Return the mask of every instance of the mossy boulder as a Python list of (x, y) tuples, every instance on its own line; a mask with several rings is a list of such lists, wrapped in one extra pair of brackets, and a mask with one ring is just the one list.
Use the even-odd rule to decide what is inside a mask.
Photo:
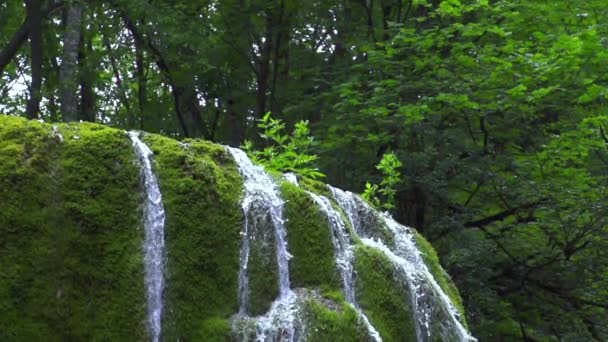
[(293, 287), (326, 288), (339, 289), (340, 283), (335, 261), (334, 249), (331, 238), (331, 230), (328, 226), (327, 218), (316, 205), (312, 198), (302, 189), (288, 182), (283, 182), (281, 186), (281, 192), (285, 202), (284, 206), (288, 241), (288, 248), (293, 257), (290, 261), (290, 276)]
[(163, 319), (163, 335), (166, 340), (191, 339), (201, 328), (201, 324), (208, 319), (226, 319), (238, 309), (237, 299), (240, 234), (243, 218), (239, 203), (241, 198), (242, 182), (236, 166), (231, 158), (221, 146), (202, 141), (191, 141), (181, 142), (157, 135), (145, 134), (144, 139), (154, 153), (154, 169), (158, 177), (166, 214), (165, 233), (167, 253), (165, 299), (166, 304)]
[(445, 293), (451, 300), (460, 315), (460, 320), (463, 325), (467, 327), (465, 312), (461, 297), (455, 285), (447, 272), (441, 267), (437, 253), (431, 244), (419, 233), (415, 231), (415, 242), (421, 252), (424, 261), (434, 278)]
[(134, 162), (131, 143), (123, 132), (98, 125), (86, 124), (52, 126), (12, 117), (0, 116), (0, 341), (41, 340), (111, 340), (142, 339), (146, 336), (145, 321), (145, 299), (141, 245), (142, 237), (138, 170)]
[(367, 246), (359, 245), (355, 250), (356, 263), (355, 261), (357, 298), (363, 310), (367, 315), (370, 321), (376, 328), (384, 341), (417, 341), (409, 289), (406, 284), (400, 281), (394, 266), (388, 258), (380, 252)]
[[(128, 134), (123, 131), (89, 123), (51, 125), (9, 116), (0, 116), (0, 341), (47, 340), (148, 340), (146, 292), (144, 283), (143, 222), (144, 191), (141, 181), (140, 167)], [(164, 303), (162, 322), (163, 340), (218, 341), (253, 340), (255, 336), (254, 316), (265, 314), (279, 295), (275, 233), (269, 216), (242, 213), (243, 180), (233, 159), (223, 146), (199, 140), (178, 141), (158, 135), (141, 133), (141, 137), (154, 153), (152, 167), (158, 179), (165, 211), (165, 237), (166, 251)], [(283, 199), (291, 284), (296, 297), (297, 340), (318, 341), (370, 341), (370, 337), (353, 305), (345, 302), (341, 293), (343, 286), (335, 253), (327, 217), (317, 206), (308, 191), (332, 198), (326, 184), (302, 178), (299, 187), (284, 180), (280, 173), (270, 173), (278, 185)], [(356, 245), (354, 265), (357, 300), (360, 308), (385, 341), (414, 341), (416, 337), (408, 287), (396, 274), (395, 266), (379, 251), (364, 245), (354, 235), (357, 227), (350, 227), (345, 213), (341, 212)], [(236, 319), (238, 311), (240, 254), (245, 222), (249, 223), (249, 303), (246, 320)], [(415, 237), (431, 273), (462, 313), (462, 305), (456, 288), (440, 266), (436, 253), (421, 236)], [(383, 240), (390, 246), (392, 241), (379, 216), (360, 207), (359, 216), (365, 223), (366, 235)]]

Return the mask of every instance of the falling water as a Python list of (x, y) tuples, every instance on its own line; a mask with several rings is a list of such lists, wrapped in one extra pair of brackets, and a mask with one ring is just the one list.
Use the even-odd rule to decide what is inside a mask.
[(459, 320), (459, 314), (449, 298), (437, 283), (430, 272), (413, 240), (413, 233), (410, 228), (405, 227), (396, 222), (387, 214), (381, 214), (380, 217), (386, 227), (392, 234), (395, 246), (394, 251), (388, 247), (379, 239), (365, 236), (364, 230), (365, 221), (358, 215), (361, 210), (369, 212), (374, 211), (369, 205), (351, 193), (330, 187), (335, 199), (347, 214), (351, 223), (356, 231), (363, 235), (361, 242), (384, 253), (397, 268), (401, 275), (405, 277), (412, 296), (413, 311), (415, 316), (417, 339), (421, 341), (431, 340), (431, 325), (434, 319), (439, 326), (442, 340), (475, 341)]
[(161, 334), (161, 321), (163, 304), (162, 300), (162, 296), (164, 285), (164, 277), (163, 273), (165, 256), (164, 255), (164, 227), (165, 215), (162, 202), (162, 198), (157, 180), (152, 170), (151, 160), (153, 153), (146, 144), (139, 139), (139, 133), (131, 131), (129, 135), (133, 143), (134, 148), (140, 162), (144, 186), (147, 200), (144, 209), (144, 219), (145, 237), (144, 246), (145, 282), (147, 291), (148, 311), (148, 323), (150, 327), (153, 342), (159, 341)]
[(344, 291), (346, 301), (352, 306), (359, 317), (366, 327), (369, 335), (375, 342), (382, 342), (379, 332), (375, 329), (361, 309), (356, 300), (354, 278), (353, 279), (354, 269), (353, 263), (354, 259), (354, 248), (352, 240), (348, 230), (338, 212), (332, 206), (330, 201), (325, 197), (308, 192), (319, 207), (323, 211), (327, 217), (332, 231), (332, 239), (336, 254), (338, 268), (341, 275)]
[(297, 186), (299, 186), (299, 185), (296, 174), (292, 173), (286, 173), (285, 175), (284, 173), (284, 178), (289, 182)]
[[(291, 256), (287, 251), (286, 234), (283, 217), (283, 203), (276, 184), (261, 166), (255, 166), (242, 150), (230, 147), (226, 147), (239, 166), (240, 172), (244, 179), (245, 195), (241, 205), (246, 218), (248, 214), (259, 215), (270, 215), (275, 231), (279, 280), (279, 296), (272, 305), (270, 311), (265, 315), (257, 319), (258, 340), (263, 341), (272, 336), (281, 335), (281, 340), (293, 341), (295, 313), (294, 305), (296, 296), (290, 288), (288, 261)], [(244, 226), (239, 275), (239, 313), (242, 317), (247, 314), (248, 296), (248, 277), (247, 270), (249, 251), (248, 223), (247, 218)]]

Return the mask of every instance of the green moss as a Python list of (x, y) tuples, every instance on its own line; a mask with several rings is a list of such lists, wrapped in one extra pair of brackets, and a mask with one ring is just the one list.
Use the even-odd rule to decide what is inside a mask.
[(357, 298), (360, 305), (372, 324), (378, 331), (384, 341), (416, 341), (416, 335), (408, 289), (405, 284), (397, 280), (394, 267), (390, 261), (378, 250), (360, 245), (355, 248), (355, 268), (357, 276), (356, 284)]
[(249, 300), (248, 313), (255, 316), (265, 313), (270, 307), (275, 298), (279, 296), (279, 281), (275, 234), (270, 215), (263, 217), (255, 217), (249, 216), (247, 219), (250, 224), (249, 228), (250, 246), (249, 261), (247, 270), (249, 279)]
[(290, 261), (290, 274), (292, 287), (321, 287), (340, 288), (340, 283), (336, 268), (333, 244), (331, 238), (331, 232), (326, 215), (322, 213), (313, 200), (304, 190), (288, 182), (283, 182), (281, 186), (282, 197), (285, 201), (285, 213), (288, 242), (288, 251), (294, 256)]
[(343, 301), (336, 304), (338, 310), (330, 309), (325, 305), (313, 299), (304, 302), (303, 309), (306, 329), (305, 340), (310, 341), (342, 341), (347, 342), (362, 341), (370, 341), (366, 329), (359, 321), (358, 317), (354, 309), (344, 303)]
[(143, 265), (140, 246), (142, 235), (140, 224), (138, 171), (133, 162), (133, 154), (130, 142), (123, 132), (94, 124), (60, 125), (65, 141), (53, 136), (51, 126), (32, 121), (0, 116), (0, 248), (2, 254), (0, 264), (0, 340), (110, 340), (143, 339), (145, 335), (145, 295), (143, 287)]
[(196, 333), (193, 337), (193, 340), (198, 341), (219, 342), (223, 341), (227, 342), (231, 341), (231, 324), (230, 320), (215, 317), (206, 320), (201, 323), (199, 328)]
[(450, 299), (460, 314), (462, 324), (466, 327), (468, 327), (465, 317), (465, 313), (462, 299), (455, 285), (445, 270), (441, 267), (437, 253), (431, 244), (419, 233), (415, 230), (415, 241), (421, 252), (424, 261), (432, 275), (439, 285)]
[(174, 140), (156, 135), (146, 135), (144, 139), (156, 155), (154, 166), (159, 179), (166, 214), (165, 235), (167, 250), (167, 282), (165, 290), (164, 340), (188, 340), (194, 338), (200, 323), (212, 318), (225, 319), (238, 310), (237, 299), (240, 235), (243, 218), (239, 203), (242, 195), (242, 182), (235, 164), (221, 146), (197, 140), (182, 144)]
[(299, 176), (298, 179), (299, 185), (304, 189), (320, 195), (324, 196), (328, 198), (333, 198), (332, 194), (326, 184), (319, 181), (304, 177)]

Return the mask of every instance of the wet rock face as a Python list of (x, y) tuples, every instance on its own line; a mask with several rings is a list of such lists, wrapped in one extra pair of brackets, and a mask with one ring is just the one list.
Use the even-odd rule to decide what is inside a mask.
[[(260, 208), (254, 203), (251, 211), (246, 214), (247, 234), (249, 249), (248, 264), (240, 267), (246, 267), (248, 283), (248, 287), (241, 289), (244, 291), (242, 305), (244, 305), (243, 313), (253, 316), (261, 315), (269, 309), (273, 300), (279, 295), (278, 280), (278, 271), (276, 251), (276, 237), (274, 232), (272, 219), (269, 212)], [(251, 297), (251, 293), (257, 294)]]

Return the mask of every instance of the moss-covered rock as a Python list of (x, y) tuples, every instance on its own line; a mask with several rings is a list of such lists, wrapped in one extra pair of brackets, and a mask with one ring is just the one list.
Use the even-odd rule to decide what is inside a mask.
[[(148, 340), (143, 253), (144, 232), (142, 219), (144, 200), (139, 167), (129, 136), (123, 131), (88, 123), (51, 125), (0, 115), (0, 341), (47, 340)], [(157, 135), (143, 134), (143, 139), (154, 152), (153, 167), (159, 181), (165, 210), (166, 278), (162, 324), (163, 340), (219, 341), (254, 340), (256, 332), (255, 316), (265, 314), (279, 294), (275, 230), (268, 213), (242, 214), (243, 182), (235, 162), (222, 146), (198, 140), (177, 141)], [(352, 306), (344, 302), (328, 219), (306, 191), (310, 191), (332, 198), (329, 189), (323, 183), (299, 178), (301, 188), (284, 181), (282, 174), (269, 173), (280, 184), (287, 235), (291, 286), (297, 297), (296, 307), (300, 338), (309, 341), (370, 341), (367, 331)], [(384, 241), (390, 247), (393, 240), (378, 213), (358, 202), (354, 227), (350, 227), (355, 245), (356, 292), (358, 303), (385, 341), (414, 341), (415, 333), (407, 284), (402, 283), (393, 264), (379, 251), (362, 245), (355, 232)], [(234, 317), (238, 310), (238, 275), (243, 226), (247, 221), (249, 229), (249, 298), (246, 316)], [(436, 254), (428, 242), (417, 234), (416, 241), (432, 274), (462, 313), (462, 304), (456, 288), (441, 267)], [(235, 329), (234, 324), (239, 322), (246, 325)], [(345, 214), (333, 203), (347, 222)]]
[(273, 301), (279, 294), (279, 279), (276, 246), (277, 246), (275, 229), (269, 211), (263, 215), (253, 216), (251, 212), (247, 214), (249, 246), (249, 256), (247, 268), (249, 283), (248, 289), (249, 293), (247, 307), (247, 313), (254, 316), (262, 314), (269, 309)]
[(292, 287), (327, 288), (339, 289), (341, 285), (336, 267), (333, 243), (331, 239), (331, 231), (326, 217), (317, 206), (311, 197), (302, 189), (288, 182), (283, 182), (281, 186), (281, 193), (285, 201), (284, 208), (285, 213), (289, 252), (293, 257), (289, 262)]
[(394, 266), (386, 256), (377, 250), (360, 244), (355, 250), (355, 268), (357, 276), (356, 282), (357, 298), (361, 307), (384, 341), (416, 341), (416, 334), (410, 296), (407, 285), (399, 281)]
[(142, 231), (140, 221), (139, 179), (130, 142), (124, 132), (93, 124), (61, 125), (53, 132), (52, 126), (0, 115), (0, 270), (0, 340), (110, 340), (143, 339), (145, 335), (145, 295), (143, 287), (143, 266), (141, 250)]
[(419, 233), (415, 230), (415, 242), (421, 252), (424, 261), (434, 278), (445, 293), (450, 299), (460, 314), (460, 320), (463, 325), (467, 327), (464, 308), (461, 297), (455, 285), (446, 271), (441, 267), (437, 253), (431, 244)]
[(183, 143), (157, 135), (146, 135), (144, 139), (154, 153), (154, 167), (158, 177), (166, 213), (165, 232), (167, 255), (165, 298), (166, 303), (163, 318), (164, 340), (190, 340), (210, 326), (202, 323), (211, 319), (226, 319), (238, 309), (237, 299), (240, 235), (243, 219), (239, 203), (242, 196), (242, 182), (235, 164), (221, 146), (201, 141), (188, 141)]
[(341, 297), (334, 297), (333, 299), (323, 298), (320, 299), (312, 297), (303, 303), (301, 312), (304, 328), (303, 339), (307, 341), (312, 341), (361, 342), (372, 341), (365, 327), (352, 307), (345, 303)]
[(298, 180), (300, 186), (304, 189), (320, 195), (324, 196), (328, 198), (332, 198), (332, 194), (327, 185), (319, 181), (304, 177), (299, 177)]

